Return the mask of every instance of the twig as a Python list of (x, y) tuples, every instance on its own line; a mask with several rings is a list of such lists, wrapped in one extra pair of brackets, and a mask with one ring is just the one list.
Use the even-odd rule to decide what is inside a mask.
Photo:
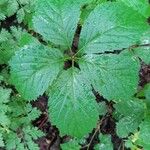
[(86, 145), (87, 149), (88, 150), (90, 150), (90, 147), (98, 131), (99, 132), (100, 131), (100, 127), (102, 120), (99, 121), (101, 122), (99, 122), (95, 131), (92, 137), (91, 138), (91, 139), (88, 145)]

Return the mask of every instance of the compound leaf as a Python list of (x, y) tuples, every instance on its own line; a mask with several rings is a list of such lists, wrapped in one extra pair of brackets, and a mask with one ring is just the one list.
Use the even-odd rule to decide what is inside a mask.
[(68, 134), (75, 137), (81, 138), (89, 132), (95, 127), (98, 119), (98, 108), (93, 94), (92, 93), (90, 84), (89, 86), (79, 70), (74, 69), (76, 68), (72, 68), (65, 71), (63, 72), (55, 83), (50, 90), (49, 97), (49, 112), (52, 123), (56, 125), (60, 130), (61, 134)]
[(5, 143), (4, 145), (3, 134), (4, 133), (8, 131), (8, 127), (10, 123), (9, 116), (6, 114), (9, 110), (9, 108), (7, 104), (8, 103), (10, 99), (10, 95), (11, 91), (10, 89), (5, 89), (1, 87), (0, 88), (0, 147), (4, 147)]
[(7, 126), (7, 124), (8, 126), (10, 122), (8, 116), (6, 114), (8, 110), (8, 107), (7, 102), (9, 102), (9, 99), (11, 91), (10, 89), (3, 89), (1, 86), (0, 89), (0, 117), (1, 115), (0, 120), (0, 125), (3, 127)]
[(39, 149), (38, 145), (33, 141), (40, 137), (44, 135), (42, 132), (35, 127), (25, 126), (27, 127), (25, 127), (21, 130), (17, 131), (20, 132), (20, 135), (19, 135), (16, 133), (12, 131), (10, 133), (9, 132), (5, 138), (6, 144), (6, 146), (7, 150), (13, 150), (11, 149), (22, 150), (30, 150), (34, 149), (35, 150), (39, 150)]
[(33, 109), (32, 105), (27, 103), (26, 101), (19, 97), (14, 97), (13, 99), (12, 97), (12, 101), (9, 104), (9, 108), (11, 109), (11, 113), (9, 115), (11, 122), (10, 128), (12, 128), (14, 130), (18, 129), (21, 126), (25, 126), (25, 127), (31, 123), (31, 122), (40, 117), (41, 113), (36, 107), (34, 108)]
[[(32, 38), (26, 34), (20, 38), (16, 38), (11, 30), (11, 33), (3, 29), (0, 34), (0, 45), (1, 54), (5, 51), (5, 58), (1, 55), (0, 54), (1, 62), (7, 63), (10, 58), (19, 47), (21, 50), (16, 52), (9, 63), (11, 67), (11, 78), (13, 83), (21, 96), (26, 100), (30, 100), (35, 99), (49, 88), (48, 95), (49, 93), (49, 110), (51, 122), (58, 127), (62, 135), (67, 134), (79, 138), (81, 138), (90, 132), (95, 127), (99, 118), (99, 114), (106, 114), (106, 108), (104, 103), (98, 106), (95, 100), (94, 94), (92, 92), (92, 87), (108, 100), (116, 101), (115, 107), (118, 114), (123, 116), (117, 124), (117, 132), (120, 137), (126, 137), (130, 132), (134, 132), (142, 121), (144, 114), (144, 104), (130, 99), (137, 91), (139, 76), (140, 64), (137, 57), (141, 58), (145, 62), (149, 64), (149, 48), (138, 48), (132, 51), (135, 55), (128, 50), (128, 48), (140, 43), (142, 34), (146, 32), (149, 28), (147, 20), (147, 7), (140, 1), (135, 5), (133, 1), (114, 2), (110, 2), (86, 0), (37, 0), (37, 8), (33, 19), (34, 29), (43, 36), (44, 40), (55, 47), (59, 47), (65, 51), (64, 55), (59, 49), (48, 47), (41, 45)], [(6, 105), (9, 100), (5, 97), (5, 90), (0, 88), (0, 108), (2, 108), (0, 125), (7, 127), (9, 121), (13, 122), (9, 127), (12, 131), (6, 135), (5, 141), (7, 150), (14, 149), (18, 150), (23, 149), (40, 149), (33, 141), (37, 139), (41, 134), (35, 129), (28, 125), (40, 115), (39, 111), (31, 106), (27, 101), (13, 101)], [(82, 52), (83, 55), (77, 58), (71, 55), (68, 51), (71, 50), (73, 39), (79, 21), (83, 25), (80, 36), (79, 49), (78, 53)], [(17, 1), (13, 0), (16, 7), (4, 14), (0, 12), (0, 18), (2, 19), (13, 14), (18, 8), (18, 21), (26, 20), (26, 12), (31, 13), (25, 9), (26, 1), (23, 0), (19, 3), (25, 7), (20, 9)], [(112, 149), (111, 137), (102, 135), (100, 138), (101, 144), (98, 145), (98, 149)], [(68, 63), (78, 61), (79, 69), (72, 67), (63, 71), (64, 61), (66, 62), (65, 55), (68, 55)], [(79, 145), (76, 143), (68, 143), (63, 146), (63, 150), (66, 145), (72, 149), (76, 149)], [(117, 54), (108, 54), (108, 51), (114, 51), (117, 50), (124, 50), (124, 52)], [(8, 107), (11, 109), (10, 116), (10, 121), (6, 114)], [(0, 146), (3, 145), (3, 136), (0, 135)], [(139, 8), (140, 3), (145, 8)], [(128, 99), (125, 103), (124, 98)], [(13, 132), (17, 129), (16, 133)], [(103, 3), (97, 6), (95, 5)]]
[(10, 65), (12, 69), (11, 75), (12, 79), (12, 81), (15, 85), (18, 90), (22, 95), (24, 98), (29, 100), (36, 99), (38, 96), (43, 94), (44, 92), (56, 77), (61, 69), (61, 66), (63, 69), (63, 58), (62, 54), (58, 49), (50, 48), (40, 45), (28, 45), (23, 48), (19, 51), (15, 55), (10, 62)]
[(16, 133), (12, 132), (9, 132), (9, 134), (7, 134), (5, 138), (6, 138), (6, 146), (7, 150), (17, 149), (17, 146), (15, 146), (20, 144), (20, 142), (21, 142)]

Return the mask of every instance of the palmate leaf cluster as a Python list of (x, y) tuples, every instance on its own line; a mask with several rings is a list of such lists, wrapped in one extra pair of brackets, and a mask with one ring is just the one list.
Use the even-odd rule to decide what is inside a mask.
[[(45, 43), (37, 41), (34, 37), (21, 27), (11, 27), (9, 30), (5, 29), (1, 29), (0, 34), (0, 64), (8, 64), (11, 70), (11, 77), (9, 83), (13, 84), (21, 96), (10, 97), (10, 90), (2, 88), (2, 90), (9, 91), (7, 95), (7, 100), (2, 100), (2, 107), (7, 107), (2, 111), (4, 119), (2, 123), (2, 132), (0, 132), (0, 141), (1, 147), (5, 145), (7, 149), (38, 149), (37, 145), (32, 141), (43, 135), (41, 132), (31, 125), (31, 120), (37, 119), (40, 114), (39, 111), (31, 106), (30, 101), (34, 100), (45, 92), (49, 97), (48, 103), (49, 111), (49, 117), (52, 124), (57, 126), (61, 135), (67, 134), (77, 139), (62, 145), (62, 149), (81, 149), (78, 144), (83, 137), (88, 135), (97, 124), (99, 120), (99, 115), (105, 115), (107, 110), (105, 104), (96, 102), (95, 97), (92, 91), (93, 87), (102, 96), (109, 101), (115, 101), (114, 107), (115, 109), (113, 116), (117, 121), (116, 126), (116, 131), (119, 137), (126, 138), (126, 147), (135, 148), (139, 146), (144, 147), (144, 149), (149, 150), (150, 146), (147, 140), (149, 136), (150, 125), (149, 112), (150, 88), (149, 84), (139, 92), (138, 86), (141, 61), (146, 64), (150, 65), (150, 26), (147, 20), (150, 15), (150, 8), (148, 0), (136, 0), (132, 1), (126, 0), (118, 0), (110, 2), (103, 0), (43, 0), (29, 1), (14, 0), (13, 6), (9, 6), (9, 0), (4, 0), (0, 2), (0, 8), (2, 5), (8, 8), (2, 12), (0, 11), (1, 20), (16, 13), (17, 17), (18, 23), (25, 23), (41, 36)], [(100, 144), (96, 145), (95, 149), (113, 149), (110, 135), (99, 135)], [(72, 45), (77, 26), (82, 26), (79, 40), (77, 48), (73, 51)], [(72, 63), (70, 68), (64, 69), (66, 61)], [(13, 141), (11, 137), (16, 137), (17, 140)], [(10, 7), (11, 13), (6, 11)], [(142, 99), (137, 96), (142, 94)], [(6, 78), (2, 72), (3, 77), (0, 78)], [(78, 64), (78, 67), (74, 64)]]

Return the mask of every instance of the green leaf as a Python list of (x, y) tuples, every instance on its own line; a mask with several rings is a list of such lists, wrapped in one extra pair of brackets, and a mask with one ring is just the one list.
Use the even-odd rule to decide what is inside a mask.
[(119, 122), (117, 124), (117, 134), (121, 137), (127, 137), (129, 133), (134, 132), (138, 127), (144, 117), (144, 112), (145, 106), (143, 102), (141, 100), (137, 99), (132, 99), (134, 100), (123, 100), (119, 102), (116, 105), (115, 103), (115, 108), (116, 112), (124, 116), (119, 120)]
[(6, 16), (2, 13), (0, 11), (0, 20), (5, 20)]
[(39, 150), (39, 149), (38, 145), (33, 141), (40, 137), (44, 135), (42, 132), (35, 127), (26, 126), (25, 128), (18, 130), (18, 133), (12, 132), (14, 131), (9, 132), (5, 138), (6, 144), (6, 149), (9, 150), (15, 149), (16, 150)]
[(10, 58), (14, 52), (14, 50), (12, 50), (12, 47), (15, 47), (11, 45), (14, 45), (14, 40), (11, 39), (13, 39), (12, 36), (7, 30), (3, 29), (0, 31), (0, 64), (3, 64), (7, 62)]
[(3, 141), (1, 141), (2, 135), (3, 132), (7, 132), (8, 131), (7, 126), (11, 125), (10, 124), (10, 121), (9, 116), (5, 113), (9, 112), (9, 108), (7, 104), (8, 103), (10, 99), (10, 95), (11, 91), (10, 89), (5, 89), (1, 87), (0, 88), (0, 145), (3, 145)]
[(87, 18), (91, 12), (91, 10), (92, 12), (94, 8), (98, 5), (107, 1), (108, 0), (93, 0), (90, 2), (85, 4), (84, 7), (82, 7), (81, 11), (82, 9), (80, 19), (80, 23), (83, 25), (84, 22)]
[(0, 5), (2, 5), (8, 1), (6, 0), (1, 0), (0, 3)]
[(58, 49), (50, 48), (40, 45), (35, 44), (37, 45), (30, 45), (26, 46), (16, 53), (16, 54), (9, 63), (12, 69), (11, 73), (12, 81), (15, 85), (18, 90), (24, 98), (29, 100), (36, 99), (38, 96), (43, 94), (48, 87), (56, 77), (63, 66), (63, 58), (62, 54)]
[(135, 131), (138, 127), (141, 121), (141, 118), (139, 116), (135, 118), (135, 116), (129, 115), (131, 116), (123, 117), (122, 120), (121, 118), (117, 124), (117, 135), (122, 138), (127, 137), (129, 133), (131, 133)]
[(25, 16), (23, 22), (27, 25), (29, 29), (33, 30), (33, 21), (32, 20), (35, 13), (36, 5), (38, 5), (39, 1), (38, 3), (38, 0), (30, 0), (26, 1), (28, 0), (23, 0), (22, 3), (23, 7), (24, 5), (23, 9), (24, 7)]
[(135, 55), (139, 57), (140, 58), (142, 58), (140, 59), (146, 63), (146, 64), (150, 64), (150, 47), (141, 47), (143, 48), (138, 48), (134, 49), (135, 53)]
[(7, 115), (6, 114), (8, 110), (8, 106), (7, 103), (8, 103), (10, 99), (9, 100), (11, 91), (10, 89), (3, 89), (1, 86), (0, 88), (0, 117), (1, 115), (0, 120), (0, 124), (3, 126), (5, 126), (9, 124), (10, 123)]
[[(22, 5), (26, 5), (31, 3), (32, 1), (33, 0), (19, 0), (19, 3)], [(33, 1), (34, 3), (35, 1), (36, 0)]]
[(74, 35), (76, 29), (80, 14), (80, 8), (78, 4), (72, 0), (40, 0), (40, 2), (38, 4), (36, 14), (34, 17), (33, 21), (35, 30), (42, 35), (45, 40), (47, 41), (47, 40), (57, 45), (60, 45), (65, 47), (66, 48), (70, 48), (71, 46)]
[(0, 20), (4, 20), (6, 17), (6, 16), (10, 17), (10, 16), (14, 15), (17, 10), (19, 6), (17, 2), (17, 0), (1, 0), (0, 5)]
[[(133, 142), (134, 139), (132, 139), (132, 138), (132, 134), (130, 139), (130, 137), (126, 140), (125, 141), (125, 147), (130, 149), (133, 150), (139, 150), (137, 145), (134, 145), (134, 140)], [(134, 138), (134, 136), (133, 137)]]
[(90, 82), (99, 93), (103, 95), (106, 99), (111, 100), (125, 99), (124, 98), (124, 97), (129, 98), (135, 94), (138, 83), (139, 78), (138, 75), (139, 67), (139, 63), (136, 59), (132, 58), (132, 54), (128, 53), (122, 53), (118, 55), (112, 54), (98, 55), (90, 54), (82, 57), (82, 58), (79, 62), (80, 67), (84, 75)]
[(150, 145), (149, 141), (150, 137), (150, 120), (148, 115), (145, 120), (141, 123), (140, 127), (139, 138), (136, 142), (136, 143), (144, 148), (144, 150), (149, 150), (150, 149)]
[(150, 103), (150, 82), (148, 85), (147, 83), (145, 90), (144, 91), (146, 99), (149, 100)]
[(25, 16), (25, 13), (23, 8), (22, 8), (18, 10), (17, 13), (17, 17), (18, 23), (21, 23), (23, 20)]
[(150, 33), (150, 30), (146, 31), (148, 32), (145, 32), (141, 38), (141, 43), (139, 44), (144, 45), (146, 46), (142, 46), (139, 48), (133, 49), (133, 51), (136, 57), (138, 57), (144, 62), (147, 64), (150, 64), (150, 35), (149, 37)]
[(62, 150), (80, 150), (80, 147), (77, 141), (76, 140), (72, 140), (68, 142), (61, 145)]
[(1, 132), (0, 134), (0, 147), (4, 147), (4, 143), (3, 138)]
[(137, 12), (131, 8), (126, 6), (124, 3), (120, 2), (108, 2), (97, 6), (91, 13), (83, 26), (81, 33), (80, 40), (80, 52), (85, 53), (101, 53), (106, 51), (110, 51), (119, 50), (123, 48), (127, 48), (135, 44), (139, 41), (140, 38), (142, 33), (146, 31), (149, 27), (146, 18), (141, 15)]
[(4, 11), (7, 12), (7, 15), (10, 16), (14, 14), (15, 14), (15, 13), (18, 9), (19, 8), (19, 4), (18, 4), (17, 0), (8, 0), (7, 3), (7, 9)]
[(63, 134), (68, 134), (75, 137), (81, 138), (92, 130), (96, 125), (98, 118), (99, 115), (97, 105), (93, 93), (92, 95), (91, 86), (87, 84), (87, 82), (82, 75), (80, 71), (74, 68), (71, 68), (61, 74), (55, 83), (51, 88), (50, 90), (49, 97), (49, 112), (52, 123), (56, 125), (59, 129), (62, 135)]
[(111, 141), (111, 136), (109, 135), (102, 135), (102, 133), (99, 137), (100, 140), (100, 144), (96, 145), (95, 150), (113, 150), (113, 145)]
[(99, 104), (98, 102), (99, 110), (99, 114), (101, 115), (105, 115), (107, 112), (107, 107), (105, 103), (106, 102), (100, 102)]
[(39, 128), (35, 127), (32, 127), (28, 126), (24, 128), (23, 129), (24, 133), (30, 136), (35, 140), (42, 136), (44, 136), (43, 132), (37, 129)]
[(6, 144), (6, 149), (9, 150), (16, 149), (16, 145), (19, 145), (21, 141), (20, 140), (17, 135), (17, 134), (11, 131), (11, 132), (8, 133), (5, 138)]
[(29, 127), (24, 128), (23, 131), (25, 135), (24, 136), (26, 143), (23, 143), (27, 145), (27, 149), (31, 150), (35, 149), (33, 150), (39, 150), (39, 149), (38, 145), (34, 142), (35, 139), (36, 141), (39, 137), (44, 136), (43, 132), (39, 130), (37, 129), (39, 128), (33, 127), (27, 126)]
[(2, 78), (4, 77), (0, 75), (0, 81), (3, 81), (4, 78)]
[(128, 6), (133, 8), (133, 9), (137, 11), (141, 14), (146, 17), (149, 17), (150, 15), (150, 6), (148, 0), (120, 0), (123, 2)]
[[(35, 99), (49, 88), (48, 94), (49, 98), (48, 104), (51, 122), (59, 128), (61, 136), (68, 134), (77, 138), (81, 138), (89, 133), (96, 125), (99, 118), (99, 114), (104, 115), (106, 112), (106, 106), (103, 102), (98, 106), (95, 100), (95, 96), (92, 92), (92, 87), (108, 100), (112, 100), (116, 102), (116, 109), (118, 114), (122, 117), (117, 124), (117, 133), (122, 137), (128, 136), (129, 132), (134, 132), (142, 121), (144, 114), (144, 104), (131, 99), (137, 91), (139, 77), (140, 63), (137, 57), (139, 57), (145, 62), (149, 61), (147, 50), (143, 50), (142, 54), (137, 50), (130, 52), (130, 48), (135, 44), (140, 44), (142, 35), (149, 27), (145, 15), (134, 7), (127, 6), (124, 2), (109, 2), (96, 6), (95, 4), (106, 1), (93, 0), (76, 0), (37, 0), (36, 12), (34, 16), (33, 21), (35, 31), (42, 35), (48, 46), (41, 45), (33, 40), (26, 34), (20, 34), (15, 29), (9, 33), (7, 30), (1, 30), (0, 39), (0, 61), (7, 63), (16, 50), (22, 49), (16, 52), (9, 63), (11, 68), (11, 79), (19, 93), (18, 95), (26, 100), (4, 101), (0, 106), (1, 124), (7, 126), (7, 118), (6, 111), (9, 116), (11, 123), (9, 127), (12, 131), (16, 131), (16, 133), (10, 133), (10, 142), (6, 148), (19, 150), (26, 149), (39, 149), (37, 145), (33, 141), (38, 138), (39, 133), (32, 129), (31, 125), (31, 121), (35, 119), (40, 115), (39, 111), (31, 106), (27, 100)], [(14, 1), (12, 11), (3, 14), (4, 16), (0, 14), (2, 18), (9, 15), (17, 12), (21, 8), (18, 4), (23, 5), (24, 11), (31, 15), (27, 20), (31, 20), (33, 14), (31, 10), (26, 8), (27, 1), (23, 0), (15, 1), (17, 0), (8, 0), (9, 4)], [(70, 53), (74, 35), (78, 23), (82, 23), (83, 27), (81, 33), (79, 45), (79, 51), (74, 56)], [(101, 142), (99, 146), (108, 150), (112, 148), (110, 137), (102, 137)], [(89, 7), (89, 11), (82, 16), (82, 6), (86, 7), (86, 2)], [(124, 50), (124, 52), (117, 54), (108, 54), (108, 51), (114, 51), (117, 50)], [(64, 63), (68, 62), (72, 67), (66, 70), (64, 69)], [(73, 67), (75, 63), (79, 64), (79, 69)], [(124, 100), (128, 101), (120, 105), (120, 100)], [(4, 141), (8, 140), (6, 135)], [(65, 50), (64, 54), (60, 50)], [(83, 55), (78, 55), (81, 51)], [(7, 112), (10, 107), (11, 112)], [(5, 105), (9, 102), (9, 106)], [(32, 23), (27, 21), (27, 24)], [(90, 5), (92, 1), (93, 6)], [(8, 7), (1, 7), (4, 9)], [(54, 48), (50, 47), (51, 44)]]
[(0, 104), (5, 103), (7, 103), (9, 100), (10, 95), (11, 91), (10, 89), (3, 89), (1, 86), (0, 88)]
[(137, 94), (138, 97), (142, 97), (145, 98), (144, 101), (146, 105), (146, 109), (147, 107), (146, 111), (145, 109), (146, 113), (150, 113), (150, 83), (146, 84), (142, 90), (138, 92), (140, 93)]
[(6, 31), (8, 30), (3, 29), (1, 30), (0, 35), (0, 64), (4, 64), (3, 63), (7, 64), (10, 59), (14, 54), (17, 50), (25, 45), (32, 43), (38, 43), (38, 41), (32, 36), (20, 28), (12, 27), (11, 28), (11, 32)]
[(11, 113), (9, 115), (11, 122), (10, 128), (13, 130), (15, 130), (19, 128), (20, 126), (24, 126), (25, 127), (32, 123), (31, 122), (40, 117), (41, 113), (37, 108), (33, 108), (32, 105), (27, 103), (26, 101), (19, 97), (14, 97), (9, 104), (9, 108), (11, 109)]

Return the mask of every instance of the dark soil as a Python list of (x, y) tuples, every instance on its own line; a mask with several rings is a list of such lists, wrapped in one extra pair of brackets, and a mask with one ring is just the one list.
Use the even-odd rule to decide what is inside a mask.
[(11, 16), (6, 18), (4, 21), (0, 21), (0, 27), (5, 29), (9, 31), (10, 31), (10, 27), (13, 26), (18, 26), (18, 23), (16, 18), (16, 14), (15, 14)]
[(79, 41), (80, 35), (82, 28), (82, 26), (78, 23), (74, 37), (72, 44), (72, 47), (71, 48), (73, 53), (75, 54), (77, 52), (78, 48)]
[(139, 86), (144, 87), (145, 84), (150, 83), (150, 65), (147, 65), (143, 63), (141, 66), (140, 75), (140, 79)]

